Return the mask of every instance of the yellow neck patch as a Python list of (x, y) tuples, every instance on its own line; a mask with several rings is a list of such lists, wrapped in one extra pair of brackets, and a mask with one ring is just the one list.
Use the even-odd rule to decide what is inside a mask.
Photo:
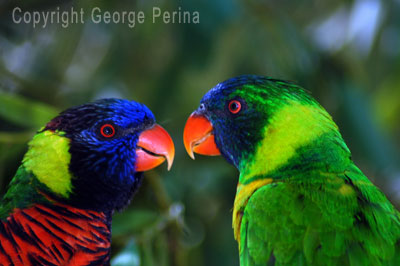
[(259, 188), (265, 185), (272, 183), (273, 179), (269, 178), (265, 178), (267, 179), (262, 179), (256, 180), (248, 184), (244, 185), (239, 183), (237, 187), (237, 190), (234, 203), (232, 226), (234, 230), (234, 236), (239, 244), (239, 251), (241, 243), (240, 238), (240, 231), (243, 212), (246, 205), (251, 195)]
[(60, 135), (60, 133), (49, 131), (45, 131), (35, 135), (29, 144), (29, 149), (25, 155), (23, 160), (23, 164), (26, 169), (34, 174), (39, 181), (47, 186), (51, 191), (64, 197), (67, 197), (72, 190), (71, 177), (68, 167), (71, 157), (69, 150), (69, 139)]
[(269, 123), (264, 132), (264, 138), (256, 149), (255, 155), (249, 163), (241, 167), (241, 177), (240, 182), (244, 183), (246, 179), (259, 175), (265, 175), (272, 172), (284, 164), (295, 155), (296, 149), (311, 142), (330, 130), (337, 130), (337, 127), (327, 112), (321, 107), (317, 105), (304, 105), (297, 102), (290, 102), (274, 115), (270, 118)]

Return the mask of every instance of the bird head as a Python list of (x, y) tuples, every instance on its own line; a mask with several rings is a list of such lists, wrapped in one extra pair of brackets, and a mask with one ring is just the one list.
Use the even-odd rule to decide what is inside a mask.
[(249, 172), (253, 175), (271, 173), (287, 167), (298, 159), (299, 155), (307, 155), (309, 160), (322, 160), (321, 146), (327, 147), (326, 140), (333, 144), (338, 143), (343, 146), (344, 154), (348, 152), (335, 124), (328, 113), (305, 91), (300, 87), (292, 83), (260, 76), (246, 75), (233, 78), (218, 84), (203, 97), (197, 110), (192, 113), (187, 122), (184, 131), (184, 145), (189, 155), (194, 159), (194, 153), (206, 155), (222, 155), (231, 163), (237, 167), (241, 173)]
[(154, 115), (145, 105), (132, 101), (117, 99), (104, 99), (65, 110), (52, 120), (41, 130), (37, 133), (29, 144), (29, 148), (23, 160), (23, 165), (28, 172), (32, 173), (45, 189), (45, 193), (79, 207), (102, 210), (109, 210), (120, 209), (127, 204), (141, 183), (142, 173), (159, 165), (166, 160), (170, 169), (174, 156), (174, 145), (169, 135), (162, 127), (155, 123)]

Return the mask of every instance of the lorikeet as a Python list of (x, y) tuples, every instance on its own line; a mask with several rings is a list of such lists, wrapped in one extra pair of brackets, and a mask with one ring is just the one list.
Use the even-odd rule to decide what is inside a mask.
[(221, 155), (240, 171), (233, 211), (234, 236), (239, 245), (240, 264), (244, 266), (257, 265), (400, 265), (400, 222), (399, 213), (380, 190), (362, 173), (352, 161), (350, 152), (331, 117), (319, 103), (300, 87), (290, 82), (259, 76), (239, 76), (218, 84), (204, 96), (199, 107), (188, 119), (184, 132), (184, 144), (190, 156), (194, 159), (193, 152), (206, 155)]
[(170, 169), (174, 155), (174, 145), (168, 133), (160, 126), (155, 123), (154, 114), (144, 105), (133, 101), (114, 99), (105, 99), (68, 109), (52, 120), (36, 134), (30, 142), (28, 150), (1, 203), (0, 212), (0, 265), (108, 265), (110, 258), (111, 221), (113, 212), (126, 206), (140, 186), (142, 179), (142, 172), (153, 168), (167, 160)]

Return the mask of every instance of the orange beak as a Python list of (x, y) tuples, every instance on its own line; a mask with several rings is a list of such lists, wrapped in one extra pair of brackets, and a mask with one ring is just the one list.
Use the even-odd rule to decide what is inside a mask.
[(168, 165), (168, 171), (171, 168), (173, 161), (175, 153), (175, 148), (172, 140), (170, 136), (165, 129), (163, 129), (160, 125), (156, 124), (153, 127), (144, 131), (139, 135), (139, 139), (137, 144), (136, 155), (136, 171), (141, 172), (149, 170), (155, 168), (166, 160)]
[(194, 152), (204, 155), (216, 156), (221, 154), (219, 150), (216, 145), (213, 132), (213, 127), (211, 123), (208, 119), (203, 116), (192, 113), (188, 119), (185, 126), (183, 135), (184, 145), (187, 152), (192, 159), (194, 159)]

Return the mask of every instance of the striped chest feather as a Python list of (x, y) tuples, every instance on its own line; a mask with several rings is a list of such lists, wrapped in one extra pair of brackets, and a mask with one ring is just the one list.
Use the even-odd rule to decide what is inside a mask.
[(57, 203), (51, 206), (39, 205), (35, 205), (29, 208), (23, 209), (17, 209), (5, 220), (0, 222), (0, 265), (106, 265), (109, 263), (110, 249), (110, 222), (104, 213), (74, 208), (61, 204)]

